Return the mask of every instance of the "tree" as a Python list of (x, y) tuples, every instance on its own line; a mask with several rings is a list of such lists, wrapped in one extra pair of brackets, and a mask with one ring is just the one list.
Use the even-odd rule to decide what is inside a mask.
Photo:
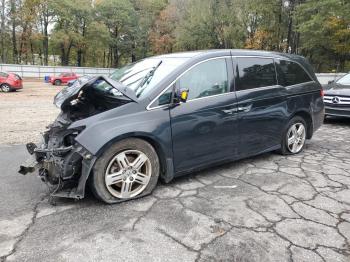
[(16, 35), (17, 19), (17, 6), (20, 4), (15, 0), (10, 0), (10, 15), (11, 19), (12, 35), (12, 59), (13, 63), (18, 63), (18, 58), (17, 41)]
[(5, 13), (6, 7), (5, 0), (1, 0), (1, 7), (0, 20), (1, 18), (0, 27), (0, 33), (1, 41), (0, 39), (1, 57), (1, 61), (3, 64), (6, 60), (5, 55), (5, 39), (6, 35), (5, 20)]
[(151, 31), (149, 35), (149, 40), (152, 47), (152, 52), (156, 54), (169, 53), (173, 52), (176, 40), (175, 33), (176, 24), (179, 22), (176, 8), (177, 7), (173, 4), (166, 6), (165, 10), (162, 10), (153, 25)]
[(40, 0), (39, 5), (38, 11), (39, 17), (39, 26), (42, 36), (43, 34), (42, 41), (43, 52), (44, 58), (43, 63), (44, 65), (48, 65), (49, 50), (49, 39), (48, 28), (49, 26), (52, 22), (54, 18), (55, 14), (53, 7), (53, 1), (51, 0)]
[(324, 0), (320, 1), (314, 0), (308, 0), (301, 4), (297, 9), (296, 18), (298, 22), (297, 30), (301, 35), (301, 53), (306, 56), (308, 56), (312, 63), (316, 65), (317, 71), (323, 71), (328, 69), (335, 68), (339, 66), (339, 70), (345, 70), (345, 61), (350, 59), (349, 55), (350, 37), (350, 13), (347, 11), (350, 10), (350, 1), (334, 0)]
[(243, 29), (238, 20), (238, 14), (235, 2), (223, 0), (192, 0), (187, 3), (185, 13), (183, 19), (180, 21), (176, 31), (177, 37), (177, 47), (180, 49), (187, 49), (191, 50), (196, 49), (219, 48), (240, 48), (243, 44)]
[(218, 48), (242, 48), (272, 50), (305, 55), (318, 71), (329, 71), (337, 67), (343, 71), (350, 70), (350, 31), (350, 0), (178, 0), (0, 0), (0, 58), (2, 62), (48, 64), (52, 63), (49, 59), (52, 54), (55, 60), (59, 54), (61, 65), (96, 66), (116, 67), (152, 55), (179, 51)]
[(110, 61), (110, 65), (114, 67), (118, 67), (121, 57), (124, 51), (130, 50), (132, 43), (131, 29), (134, 21), (135, 21), (135, 12), (132, 5), (130, 1), (124, 0), (102, 0), (96, 4), (97, 14), (97, 19), (105, 24), (108, 29), (110, 33)]

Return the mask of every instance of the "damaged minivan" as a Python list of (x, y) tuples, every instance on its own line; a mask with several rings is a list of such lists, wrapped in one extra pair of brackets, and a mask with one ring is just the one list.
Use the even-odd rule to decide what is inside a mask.
[(107, 203), (115, 203), (144, 196), (151, 193), (160, 178), (167, 183), (177, 176), (187, 174), (211, 166), (276, 150), (283, 154), (297, 154), (303, 150), (305, 143), (322, 124), (324, 117), (323, 91), (311, 67), (302, 56), (270, 52), (239, 50), (210, 50), (163, 55), (148, 58), (121, 68), (108, 77), (95, 77), (87, 81), (77, 81), (57, 94), (53, 103), (62, 110), (56, 120), (49, 125), (39, 144), (29, 143), (26, 148), (33, 158), (20, 167), (19, 173), (25, 174), (37, 171), (42, 180), (50, 186), (52, 196), (82, 199), (88, 185), (97, 198)]

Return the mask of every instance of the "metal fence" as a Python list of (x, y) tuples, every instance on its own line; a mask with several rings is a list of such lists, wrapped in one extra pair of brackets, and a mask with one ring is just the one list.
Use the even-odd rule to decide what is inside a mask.
[(72, 67), (50, 66), (45, 66), (27, 65), (5, 64), (0, 64), (0, 72), (10, 72), (15, 73), (25, 78), (43, 78), (48, 75), (53, 76), (58, 75), (62, 73), (73, 72), (79, 75), (109, 75), (115, 69), (109, 68), (103, 68), (81, 67)]
[[(0, 64), (0, 72), (12, 72), (17, 74), (22, 77), (43, 78), (48, 75), (56, 76), (62, 73), (69, 72), (73, 72), (79, 75), (108, 75), (115, 70), (111, 68), (104, 68), (82, 67), (72, 67), (50, 66), (44, 66), (26, 65), (4, 64)], [(329, 81), (337, 79), (344, 75), (344, 73), (319, 73), (315, 75), (317, 75), (318, 79), (321, 84), (327, 84)]]
[(346, 74), (344, 73), (317, 73), (316, 75), (320, 83), (323, 85), (328, 83), (328, 81), (330, 81), (338, 79)]

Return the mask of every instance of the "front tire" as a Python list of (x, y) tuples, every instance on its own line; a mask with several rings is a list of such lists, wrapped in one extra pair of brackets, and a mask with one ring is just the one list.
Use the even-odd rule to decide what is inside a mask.
[(281, 144), (281, 153), (284, 155), (291, 155), (300, 153), (303, 149), (306, 141), (307, 127), (306, 123), (304, 119), (298, 116), (296, 116), (290, 120), (284, 132)]
[(90, 182), (92, 191), (97, 198), (109, 204), (121, 202), (141, 197), (150, 194), (156, 186), (159, 176), (160, 169), (159, 166), (159, 159), (157, 154), (153, 147), (147, 142), (143, 140), (135, 138), (130, 138), (115, 143), (108, 148), (97, 160), (94, 166)]
[(7, 92), (6, 93), (11, 91), (11, 87), (7, 84), (6, 83), (1, 85), (1, 89), (3, 92)]
[(54, 83), (54, 85), (59, 86), (60, 86), (62, 82), (60, 81), (62, 80), (55, 80)]

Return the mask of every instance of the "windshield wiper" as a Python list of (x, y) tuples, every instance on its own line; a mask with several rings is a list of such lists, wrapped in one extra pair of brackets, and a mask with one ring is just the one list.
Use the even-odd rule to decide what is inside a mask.
[(143, 72), (154, 68), (155, 67), (151, 67), (149, 68), (143, 69), (139, 71), (138, 71), (131, 75), (126, 77), (126, 78), (118, 80), (120, 81), (118, 82), (123, 82), (134, 76)]
[(138, 97), (147, 86), (150, 82), (152, 78), (153, 77), (155, 72), (159, 67), (162, 63), (162, 59), (160, 62), (147, 73), (138, 86), (135, 90), (135, 93)]

